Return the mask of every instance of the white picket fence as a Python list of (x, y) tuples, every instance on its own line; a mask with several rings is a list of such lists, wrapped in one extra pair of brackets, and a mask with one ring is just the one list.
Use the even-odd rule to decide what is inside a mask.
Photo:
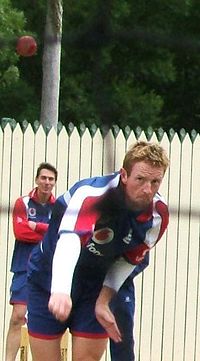
[[(199, 240), (200, 230), (200, 138), (198, 134), (193, 141), (188, 133), (181, 141), (179, 134), (175, 133), (171, 140), (165, 132), (160, 140), (154, 132), (149, 139), (153, 141), (159, 141), (168, 152), (170, 159), (170, 167), (162, 184), (161, 191), (167, 200), (170, 208), (170, 222), (167, 232), (151, 254), (150, 265), (146, 271), (136, 279), (136, 311), (134, 332), (136, 341), (136, 361), (199, 361), (200, 355), (200, 304), (199, 299), (200, 277), (200, 244)], [(24, 132), (18, 124), (13, 130), (8, 124), (4, 129), (0, 128), (0, 201), (1, 207), (0, 230), (0, 288), (1, 292), (0, 303), (1, 332), (0, 337), (0, 356), (4, 361), (5, 349), (5, 341), (11, 309), (9, 302), (9, 288), (11, 279), (10, 266), (14, 240), (12, 228), (11, 210), (14, 202), (17, 197), (30, 191), (34, 185), (35, 172), (40, 162), (49, 161), (58, 168), (58, 180), (55, 191), (56, 196), (61, 194), (78, 179), (96, 175), (106, 174), (120, 168), (126, 149), (138, 139), (133, 130), (126, 137), (121, 129), (115, 133), (110, 130), (104, 137), (99, 129), (92, 136), (87, 127), (82, 135), (75, 127), (69, 135), (64, 126), (58, 134), (53, 127), (47, 135), (41, 126), (35, 133), (30, 124)], [(147, 139), (146, 134), (142, 132), (139, 139)], [(109, 352), (103, 359), (109, 361)]]

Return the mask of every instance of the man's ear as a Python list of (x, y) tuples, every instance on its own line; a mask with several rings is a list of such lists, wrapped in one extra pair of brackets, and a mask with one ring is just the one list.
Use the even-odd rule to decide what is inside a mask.
[(120, 171), (120, 178), (122, 183), (125, 184), (127, 183), (127, 177), (128, 179), (127, 172), (124, 168), (121, 168)]

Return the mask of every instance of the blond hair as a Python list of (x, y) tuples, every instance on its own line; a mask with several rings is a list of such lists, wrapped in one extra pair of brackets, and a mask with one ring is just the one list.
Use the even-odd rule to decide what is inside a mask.
[(169, 160), (165, 151), (163, 147), (162, 147), (157, 143), (148, 142), (144, 141), (138, 141), (138, 142), (131, 146), (129, 150), (127, 152), (124, 158), (123, 164), (123, 168), (126, 170), (128, 175), (130, 175), (134, 162), (143, 161), (150, 163), (152, 166), (157, 167), (162, 167), (164, 171), (165, 172), (169, 164)]

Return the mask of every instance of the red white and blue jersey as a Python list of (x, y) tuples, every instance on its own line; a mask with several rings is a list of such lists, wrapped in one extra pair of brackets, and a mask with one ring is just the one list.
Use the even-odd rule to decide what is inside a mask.
[[(11, 272), (21, 272), (27, 270), (27, 262), (31, 252), (33, 248), (37, 243), (41, 241), (48, 228), (48, 224), (51, 217), (52, 209), (55, 202), (55, 197), (51, 194), (47, 203), (43, 204), (40, 203), (37, 196), (37, 186), (26, 196), (19, 197), (16, 201), (14, 205), (13, 212), (13, 230), (15, 237), (15, 243), (11, 265)], [(28, 221), (33, 221), (37, 223), (34, 231), (28, 226)]]
[[(117, 172), (110, 175), (99, 177), (95, 177), (79, 181), (68, 191), (56, 200), (48, 230), (41, 244), (34, 248), (29, 263), (28, 275), (34, 282), (38, 283), (46, 289), (50, 290), (52, 267), (52, 262), (57, 242), (61, 234), (66, 233), (76, 233), (80, 238), (82, 246), (78, 264), (90, 273), (92, 266), (96, 273), (101, 272), (105, 274), (114, 261), (122, 256), (130, 263), (134, 265), (139, 265), (143, 260), (146, 254), (159, 240), (162, 236), (168, 224), (168, 209), (164, 200), (161, 195), (157, 193), (148, 208), (140, 212), (134, 212), (127, 209), (123, 203), (123, 197), (119, 197), (122, 192), (120, 185), (120, 174)], [(112, 197), (109, 201), (109, 192), (112, 192)], [(105, 202), (108, 197), (109, 202)]]

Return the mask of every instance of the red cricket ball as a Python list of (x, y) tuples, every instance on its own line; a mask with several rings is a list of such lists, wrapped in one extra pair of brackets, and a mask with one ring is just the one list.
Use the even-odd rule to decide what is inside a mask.
[(29, 57), (35, 55), (37, 50), (37, 45), (36, 41), (32, 36), (26, 35), (27, 36), (22, 36), (17, 40), (16, 51), (18, 55), (25, 57)]

